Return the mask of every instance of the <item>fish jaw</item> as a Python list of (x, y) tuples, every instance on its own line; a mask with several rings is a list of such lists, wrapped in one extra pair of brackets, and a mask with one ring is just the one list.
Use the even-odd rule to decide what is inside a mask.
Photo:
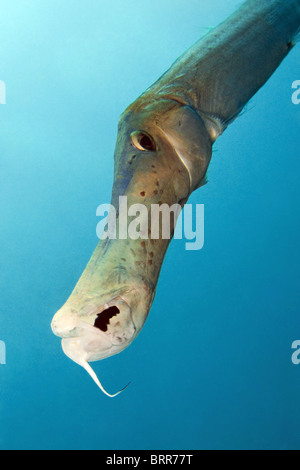
[[(89, 363), (101, 360), (119, 353), (131, 344), (140, 331), (150, 309), (152, 296), (150, 290), (140, 285), (140, 293), (136, 288), (124, 291), (125, 292), (96, 308), (97, 302), (94, 298), (94, 306), (92, 306), (90, 296), (86, 303), (82, 303), (84, 296), (79, 297), (81, 305), (90, 306), (90, 312), (82, 311), (83, 315), (79, 315), (73, 305), (79, 305), (75, 295), (70, 297), (68, 301), (57, 313), (54, 317), (51, 325), (53, 333), (62, 338), (61, 345), (66, 356), (77, 364), (84, 368), (103, 393), (110, 397), (115, 397), (128, 386), (113, 394), (108, 393), (91, 367)], [(143, 290), (145, 295), (141, 296)]]
[[(108, 300), (103, 303), (101, 298), (97, 295), (93, 298), (89, 295), (85, 302), (84, 294), (79, 298), (75, 295), (70, 297), (67, 303), (57, 312), (52, 321), (51, 325), (53, 333), (61, 338), (64, 352), (66, 352), (64, 345), (73, 343), (75, 349), (80, 349), (86, 361), (91, 362), (98, 361), (119, 353), (129, 346), (141, 330), (150, 309), (152, 294), (149, 288), (145, 284), (138, 289), (136, 287), (126, 290), (115, 297)], [(69, 357), (77, 362), (74, 358), (67, 354)]]

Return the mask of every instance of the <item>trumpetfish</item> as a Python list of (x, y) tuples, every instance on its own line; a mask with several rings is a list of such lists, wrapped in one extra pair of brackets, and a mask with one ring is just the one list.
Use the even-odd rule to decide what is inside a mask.
[[(128, 205), (140, 203), (150, 209), (151, 204), (184, 205), (193, 191), (205, 184), (214, 142), (238, 116), (248, 102), (266, 82), (295, 45), (300, 26), (300, 0), (248, 0), (230, 17), (203, 37), (180, 57), (162, 76), (128, 107), (120, 117), (114, 159), (114, 179), (111, 201), (112, 206), (117, 207), (119, 196), (127, 196)], [(121, 352), (133, 341), (142, 329), (153, 301), (160, 271), (170, 239), (149, 239), (108, 239), (100, 240), (87, 266), (66, 303), (54, 316), (52, 326), (53, 333), (62, 338), (62, 347), (65, 354), (88, 372), (103, 392), (112, 397), (118, 395), (107, 393), (89, 364)], [(117, 212), (117, 226), (122, 225)]]

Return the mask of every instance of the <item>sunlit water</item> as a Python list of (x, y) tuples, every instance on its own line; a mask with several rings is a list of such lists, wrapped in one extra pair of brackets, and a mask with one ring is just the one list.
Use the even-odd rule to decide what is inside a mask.
[(154, 0), (150, 1), (48, 0), (41, 2), (21, 0), (0, 0), (0, 78), (6, 85), (6, 105), (0, 105), (0, 129), (1, 289), (0, 340), (6, 344), (6, 365), (0, 363), (0, 449), (159, 449), (300, 448), (299, 418), (300, 366), (293, 365), (291, 343), (300, 338), (299, 293), (300, 168), (299, 149), (300, 106), (292, 104), (292, 83), (299, 78), (300, 46), (294, 50), (267, 84), (248, 105), (245, 112), (217, 142), (209, 171), (209, 184), (193, 194), (189, 202), (205, 204), (205, 246), (200, 252), (186, 251), (184, 240), (172, 242), (163, 267), (154, 304), (142, 333), (129, 348), (119, 355), (95, 364), (95, 369), (107, 390), (116, 391), (131, 381), (130, 387), (114, 400), (104, 396), (84, 371), (63, 355), (59, 341), (49, 329), (52, 316), (68, 297), (96, 245), (96, 206), (110, 200), (113, 170), (113, 155), (119, 114), (167, 69), (174, 60), (210, 28), (224, 19), (241, 3), (237, 0)]

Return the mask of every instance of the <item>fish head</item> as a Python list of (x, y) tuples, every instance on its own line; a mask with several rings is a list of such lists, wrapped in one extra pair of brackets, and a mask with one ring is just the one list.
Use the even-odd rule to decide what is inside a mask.
[(200, 186), (206, 174), (211, 157), (213, 140), (202, 118), (190, 107), (168, 99), (163, 99), (151, 102), (148, 98), (143, 96), (130, 106), (122, 115), (119, 122), (115, 156), (114, 184), (112, 194), (112, 200), (115, 205), (120, 194), (128, 194), (134, 202), (142, 202), (147, 204), (162, 203), (172, 204), (187, 200), (191, 193)]
[[(197, 114), (191, 109), (169, 100), (143, 105), (136, 103), (121, 116), (115, 154), (115, 169), (111, 203), (115, 217), (111, 225), (119, 231), (125, 227), (128, 236), (132, 220), (129, 216), (124, 223), (119, 203), (120, 197), (125, 198), (128, 208), (140, 205), (140, 238), (132, 237), (108, 237), (100, 241), (92, 257), (69, 299), (53, 318), (52, 325), (53, 332), (62, 339), (62, 349), (68, 357), (86, 369), (101, 389), (105, 391), (88, 363), (107, 358), (122, 351), (133, 341), (142, 329), (152, 304), (160, 271), (167, 248), (175, 230), (176, 218), (171, 218), (169, 236), (165, 237), (161, 235), (161, 218), (152, 221), (152, 205), (181, 208), (205, 175), (211, 154), (211, 141), (203, 123)], [(154, 231), (160, 235), (152, 237)]]

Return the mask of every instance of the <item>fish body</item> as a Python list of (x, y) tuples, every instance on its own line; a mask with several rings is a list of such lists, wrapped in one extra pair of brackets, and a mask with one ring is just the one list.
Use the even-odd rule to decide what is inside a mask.
[[(240, 9), (224, 22), (201, 39), (178, 59), (167, 72), (124, 111), (120, 118), (114, 160), (114, 179), (111, 205), (118, 208), (120, 196), (125, 197), (128, 207), (141, 203), (147, 208), (146, 223), (149, 235), (143, 239), (133, 239), (129, 237), (106, 238), (100, 241), (86, 268), (66, 303), (57, 313), (52, 322), (52, 331), (62, 339), (62, 346), (65, 354), (86, 369), (102, 390), (106, 393), (88, 363), (100, 360), (120, 352), (132, 342), (142, 329), (152, 304), (162, 263), (175, 227), (175, 218), (171, 226), (171, 237), (152, 238), (153, 222), (150, 216), (153, 205), (184, 206), (191, 193), (205, 183), (207, 170), (211, 159), (213, 145), (216, 140), (239, 114), (250, 99), (267, 81), (294, 46), (300, 26), (300, 0), (248, 0)], [(117, 209), (116, 226), (118, 233), (124, 229), (123, 212)]]

